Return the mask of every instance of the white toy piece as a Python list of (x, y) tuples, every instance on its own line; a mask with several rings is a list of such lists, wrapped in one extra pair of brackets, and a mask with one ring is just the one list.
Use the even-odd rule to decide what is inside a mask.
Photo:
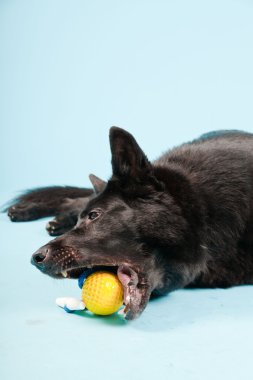
[(60, 297), (56, 299), (56, 304), (60, 307), (64, 309), (65, 311), (70, 313), (76, 311), (85, 310), (85, 306), (84, 302), (79, 299), (72, 297)]

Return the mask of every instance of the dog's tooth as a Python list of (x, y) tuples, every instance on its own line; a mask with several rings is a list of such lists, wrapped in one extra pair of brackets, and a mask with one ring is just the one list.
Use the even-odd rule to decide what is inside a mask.
[(67, 271), (65, 270), (60, 273), (64, 276), (62, 277), (65, 277), (66, 279), (67, 275)]

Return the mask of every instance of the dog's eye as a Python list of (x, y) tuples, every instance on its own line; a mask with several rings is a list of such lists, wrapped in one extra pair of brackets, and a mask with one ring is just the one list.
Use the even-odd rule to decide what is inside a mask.
[(88, 219), (90, 220), (94, 220), (99, 217), (100, 213), (97, 211), (92, 211), (88, 213)]

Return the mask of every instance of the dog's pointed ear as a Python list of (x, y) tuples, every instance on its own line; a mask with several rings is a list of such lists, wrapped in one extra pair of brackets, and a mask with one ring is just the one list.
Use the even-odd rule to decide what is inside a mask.
[(141, 177), (151, 171), (152, 166), (132, 135), (126, 131), (120, 128), (116, 127), (112, 127), (110, 130), (110, 144), (112, 156), (112, 166), (113, 174), (121, 178), (123, 177), (128, 178), (137, 179)]
[(90, 173), (89, 178), (94, 188), (95, 193), (97, 194), (103, 191), (105, 188), (107, 184), (108, 183), (104, 181), (96, 176), (92, 174), (91, 175)]

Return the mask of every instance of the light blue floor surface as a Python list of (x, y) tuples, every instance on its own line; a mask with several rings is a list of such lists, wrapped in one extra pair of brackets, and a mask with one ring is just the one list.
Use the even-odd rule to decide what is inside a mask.
[(1, 244), (1, 348), (0, 357), (1, 379), (7, 380), (20, 379), (68, 379), (72, 378), (114, 380), (122, 378), (137, 379), (166, 379), (175, 380), (208, 379), (252, 380), (252, 352), (253, 330), (252, 325), (253, 303), (253, 286), (242, 286), (229, 289), (191, 290), (176, 291), (166, 297), (150, 302), (142, 316), (136, 321), (126, 322), (116, 315), (108, 317), (96, 317), (85, 312), (77, 314), (68, 314), (54, 304), (57, 296), (79, 296), (80, 292), (76, 281), (55, 280), (43, 275), (29, 263), (31, 254), (49, 239), (44, 229), (46, 220), (27, 223), (10, 223), (6, 215), (0, 216)]

